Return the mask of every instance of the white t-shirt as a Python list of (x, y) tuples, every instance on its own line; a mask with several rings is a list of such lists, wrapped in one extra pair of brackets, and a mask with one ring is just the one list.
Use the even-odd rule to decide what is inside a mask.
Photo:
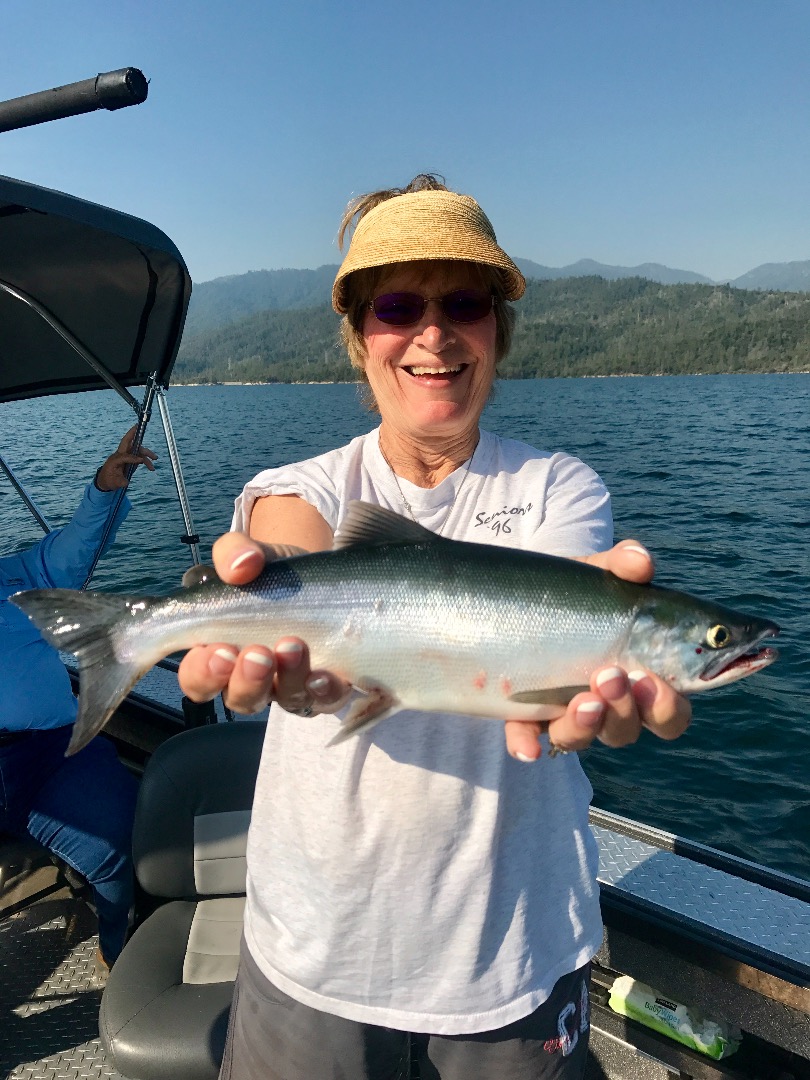
[[(345, 1018), (409, 1031), (462, 1034), (501, 1027), (531, 1013), (548, 996), (558, 978), (588, 961), (601, 945), (596, 849), (586, 818), (592, 791), (575, 754), (550, 758), (546, 739), (540, 761), (524, 765), (506, 754), (503, 724), (484, 718), (402, 711), (366, 733), (327, 749), (341, 719), (326, 715), (304, 720), (273, 705), (262, 755), (248, 844), (248, 878), (245, 933), (250, 952), (268, 979), (295, 1000)], [(418, 521), (450, 538), (571, 556), (607, 549), (612, 543), (610, 499), (601, 479), (581, 461), (563, 453), (549, 454), (483, 431), (469, 470), (463, 465), (434, 489), (422, 489), (401, 478), (398, 482)], [(379, 429), (315, 459), (261, 472), (237, 498), (233, 529), (248, 531), (253, 502), (264, 495), (295, 494), (312, 504), (336, 531), (350, 499), (361, 499), (405, 514), (402, 495), (379, 449)]]

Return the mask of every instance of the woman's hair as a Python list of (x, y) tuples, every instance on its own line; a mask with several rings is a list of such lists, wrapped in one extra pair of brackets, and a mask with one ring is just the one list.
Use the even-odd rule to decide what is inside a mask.
[[(343, 315), (341, 326), (341, 336), (352, 364), (365, 377), (366, 350), (363, 329), (369, 303), (380, 283), (398, 261), (394, 259), (390, 262), (354, 270), (343, 277), (340, 285)], [(449, 192), (442, 177), (432, 174), (418, 174), (406, 187), (381, 190), (362, 195), (350, 202), (342, 218), (338, 234), (338, 241), (341, 251), (348, 233), (354, 230), (365, 216), (381, 204), (404, 195), (430, 191)], [(480, 278), (481, 287), (491, 289), (495, 299), (494, 309), (496, 321), (496, 363), (506, 356), (511, 344), (515, 318), (515, 312), (507, 297), (507, 284), (502, 273), (494, 266), (471, 260), (442, 260), (463, 262), (474, 268)], [(431, 260), (414, 260), (427, 268)]]

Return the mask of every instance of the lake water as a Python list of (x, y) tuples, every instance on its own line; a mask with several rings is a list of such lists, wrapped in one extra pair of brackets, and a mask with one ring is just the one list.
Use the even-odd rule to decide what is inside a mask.
[[(779, 662), (751, 679), (693, 699), (695, 720), (685, 737), (666, 745), (645, 732), (637, 746), (616, 751), (597, 746), (583, 755), (597, 805), (810, 879), (810, 648), (810, 374), (518, 381), (499, 384), (483, 426), (546, 449), (562, 449), (580, 456), (601, 474), (613, 494), (617, 538), (637, 537), (656, 554), (658, 583), (691, 591), (774, 620), (782, 626)], [(229, 526), (234, 496), (258, 470), (332, 449), (376, 424), (360, 405), (354, 386), (172, 387), (168, 397), (196, 526), (206, 559), (213, 539)], [(0, 447), (53, 525), (65, 522), (83, 486), (132, 421), (127, 407), (111, 391), (3, 405)], [(95, 586), (123, 591), (170, 591), (189, 562), (179, 538), (184, 531), (156, 409), (146, 442), (162, 456), (157, 475), (138, 473), (133, 484), (133, 510), (115, 548), (98, 570)], [(0, 475), (6, 551), (14, 541), (32, 542), (41, 535)]]

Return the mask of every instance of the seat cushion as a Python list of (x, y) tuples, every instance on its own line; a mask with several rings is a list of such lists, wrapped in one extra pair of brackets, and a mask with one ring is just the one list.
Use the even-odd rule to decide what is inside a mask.
[(183, 984), (206, 984), (226, 981), (234, 982), (237, 972), (244, 917), (245, 896), (214, 898), (198, 902), (191, 924), (183, 969)]
[[(101, 1039), (119, 1073), (134, 1080), (216, 1080), (224, 1047), (238, 955), (244, 898), (219, 898), (205, 902), (175, 901), (158, 908), (136, 931), (111, 971), (103, 996), (99, 1022)], [(185, 969), (194, 981), (184, 980)]]
[(200, 728), (178, 734), (160, 745), (150, 759), (142, 779), (133, 834), (133, 855), (137, 879), (147, 894), (168, 899), (190, 898), (202, 893), (233, 894), (245, 890), (245, 840), (266, 724), (258, 721), (243, 721)]

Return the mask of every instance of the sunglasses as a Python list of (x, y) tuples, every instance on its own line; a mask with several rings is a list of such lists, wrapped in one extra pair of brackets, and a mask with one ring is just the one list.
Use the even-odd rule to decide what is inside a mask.
[(471, 289), (463, 289), (451, 292), (439, 297), (424, 297), (416, 293), (406, 292), (395, 292), (380, 295), (369, 302), (369, 307), (379, 321), (389, 325), (403, 327), (415, 324), (421, 320), (426, 310), (428, 302), (432, 300), (438, 301), (444, 316), (451, 322), (464, 324), (475, 323), (487, 317), (493, 309), (494, 297), (490, 291)]

